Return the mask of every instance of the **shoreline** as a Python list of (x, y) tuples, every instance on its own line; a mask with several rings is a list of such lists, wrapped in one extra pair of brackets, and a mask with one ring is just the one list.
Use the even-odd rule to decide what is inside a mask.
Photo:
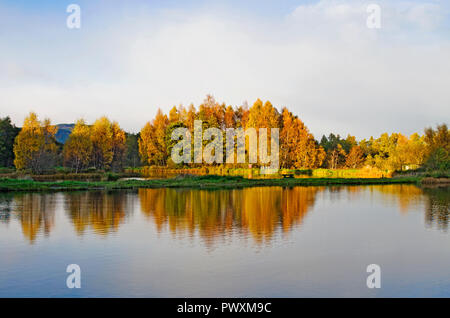
[(273, 179), (248, 179), (240, 177), (212, 176), (191, 176), (189, 177), (161, 179), (139, 180), (101, 181), (57, 181), (47, 182), (28, 180), (6, 179), (0, 179), (0, 192), (45, 192), (99, 190), (118, 190), (146, 188), (180, 188), (203, 189), (238, 189), (250, 187), (273, 186), (289, 187), (298, 186), (331, 186), (364, 185), (410, 184), (422, 185), (422, 177), (369, 178), (295, 178)]

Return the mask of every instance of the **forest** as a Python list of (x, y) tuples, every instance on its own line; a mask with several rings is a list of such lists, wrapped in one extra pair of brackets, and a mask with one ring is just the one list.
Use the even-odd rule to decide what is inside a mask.
[[(201, 120), (204, 128), (214, 127), (219, 129), (234, 128), (279, 128), (279, 138), (280, 169), (359, 169), (365, 167), (387, 171), (423, 170), (448, 172), (450, 168), (450, 131), (445, 123), (424, 129), (423, 133), (415, 133), (409, 136), (398, 133), (383, 133), (379, 136), (360, 140), (349, 134), (345, 137), (332, 133), (317, 140), (300, 118), (285, 107), (279, 110), (268, 101), (256, 100), (251, 107), (244, 105), (236, 107), (217, 102), (210, 94), (197, 109), (192, 103), (189, 107), (174, 106), (167, 115), (159, 109), (154, 117), (136, 134), (125, 132), (116, 121), (103, 117), (90, 124), (83, 119), (78, 119), (65, 142), (58, 142), (55, 137), (59, 128), (48, 119), (40, 120), (36, 114), (32, 112), (26, 117), (21, 128), (15, 127), (8, 116), (0, 120), (0, 169), (14, 168), (18, 171), (40, 174), (68, 171), (72, 173), (104, 171), (120, 172), (127, 168), (152, 167), (176, 169), (181, 168), (196, 168), (207, 165), (205, 163), (175, 164), (171, 159), (171, 150), (176, 142), (171, 139), (171, 134), (174, 129), (184, 127), (193, 132), (194, 120)], [(246, 164), (220, 164), (229, 168), (246, 168)]]

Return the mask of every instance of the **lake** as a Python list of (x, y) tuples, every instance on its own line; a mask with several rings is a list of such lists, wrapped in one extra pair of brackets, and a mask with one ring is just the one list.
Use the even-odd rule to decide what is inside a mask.
[[(264, 187), (227, 190), (169, 189), (147, 189), (108, 192), (100, 191), (56, 193), (16, 193), (0, 194), (0, 297), (312, 297), (423, 297), (450, 296), (450, 237), (448, 230), (450, 203), (450, 188), (422, 188), (412, 185), (383, 185), (378, 186), (304, 187)], [(66, 285), (68, 264), (78, 264), (81, 269), (81, 289), (69, 289)], [(369, 289), (366, 284), (368, 264), (378, 264), (381, 269), (381, 288)]]

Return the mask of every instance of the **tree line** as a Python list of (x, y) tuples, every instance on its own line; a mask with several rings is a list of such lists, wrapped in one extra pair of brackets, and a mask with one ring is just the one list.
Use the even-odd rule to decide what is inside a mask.
[[(0, 120), (0, 166), (15, 166), (17, 170), (30, 170), (34, 173), (42, 173), (50, 170), (56, 166), (64, 166), (76, 173), (90, 169), (120, 171), (124, 168), (145, 165), (175, 168), (179, 166), (171, 160), (171, 150), (176, 142), (170, 137), (174, 129), (184, 127), (193, 133), (195, 120), (201, 120), (204, 129), (213, 127), (221, 129), (232, 128), (279, 128), (279, 139), (280, 168), (307, 169), (323, 168), (336, 169), (348, 168), (355, 169), (367, 166), (393, 171), (418, 168), (423, 165), (432, 170), (450, 170), (450, 133), (446, 124), (438, 125), (436, 129), (426, 128), (423, 135), (417, 133), (407, 136), (397, 133), (383, 133), (380, 137), (358, 140), (349, 134), (346, 138), (333, 134), (323, 136), (319, 141), (315, 139), (301, 119), (284, 107), (280, 111), (268, 101), (264, 102), (259, 99), (250, 107), (246, 104), (236, 107), (217, 102), (209, 94), (197, 110), (194, 105), (173, 107), (166, 116), (159, 108), (154, 119), (146, 123), (138, 134), (127, 134), (116, 122), (112, 122), (106, 117), (101, 117), (90, 126), (82, 119), (78, 120), (64, 145), (58, 143), (55, 138), (57, 128), (47, 119), (40, 121), (35, 113), (30, 113), (20, 130), (13, 125), (8, 117)], [(239, 167), (243, 164), (227, 164), (227, 166)], [(192, 163), (192, 167), (203, 165)]]
[[(7, 138), (1, 138), (0, 145), (4, 144), (7, 149), (4, 153), (2, 151), (1, 164), (5, 167), (9, 167), (13, 164), (17, 170), (28, 170), (35, 174), (39, 174), (51, 171), (56, 167), (63, 166), (76, 173), (88, 170), (120, 171), (126, 166), (139, 166), (139, 154), (132, 151), (137, 149), (137, 135), (124, 133), (117, 122), (112, 122), (106, 117), (101, 117), (91, 125), (87, 125), (83, 119), (78, 120), (65, 143), (60, 145), (56, 140), (57, 127), (51, 124), (50, 119), (39, 120), (37, 115), (32, 112), (25, 118), (22, 129), (18, 129), (12, 125), (9, 118), (2, 119), (1, 123), (6, 122), (5, 128), (1, 125), (0, 136), (7, 136)], [(3, 131), (12, 132), (8, 135)]]

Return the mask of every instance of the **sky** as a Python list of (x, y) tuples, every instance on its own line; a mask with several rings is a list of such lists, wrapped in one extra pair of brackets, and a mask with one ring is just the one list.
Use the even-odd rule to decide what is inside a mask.
[[(70, 123), (81, 117), (91, 123), (103, 114), (118, 122), (126, 131), (137, 132), (155, 115), (158, 107), (167, 112), (175, 105), (199, 105), (208, 93), (219, 102), (238, 107), (246, 102), (251, 106), (257, 98), (268, 100), (279, 109), (287, 107), (302, 119), (318, 140), (324, 134), (354, 135), (359, 138), (377, 137), (384, 132), (400, 132), (407, 135), (444, 122), (450, 124), (450, 1), (430, 0), (377, 0), (367, 1), (345, 0), (220, 0), (167, 0), (163, 1), (75, 0), (0, 0), (0, 117), (9, 116), (16, 125), (21, 126), (26, 115), (32, 110), (42, 118), (49, 117), (53, 123)], [(68, 29), (66, 22), (69, 15), (65, 9), (72, 3), (81, 6), (81, 29)], [(381, 28), (367, 28), (368, 4), (378, 4), (381, 9)]]

